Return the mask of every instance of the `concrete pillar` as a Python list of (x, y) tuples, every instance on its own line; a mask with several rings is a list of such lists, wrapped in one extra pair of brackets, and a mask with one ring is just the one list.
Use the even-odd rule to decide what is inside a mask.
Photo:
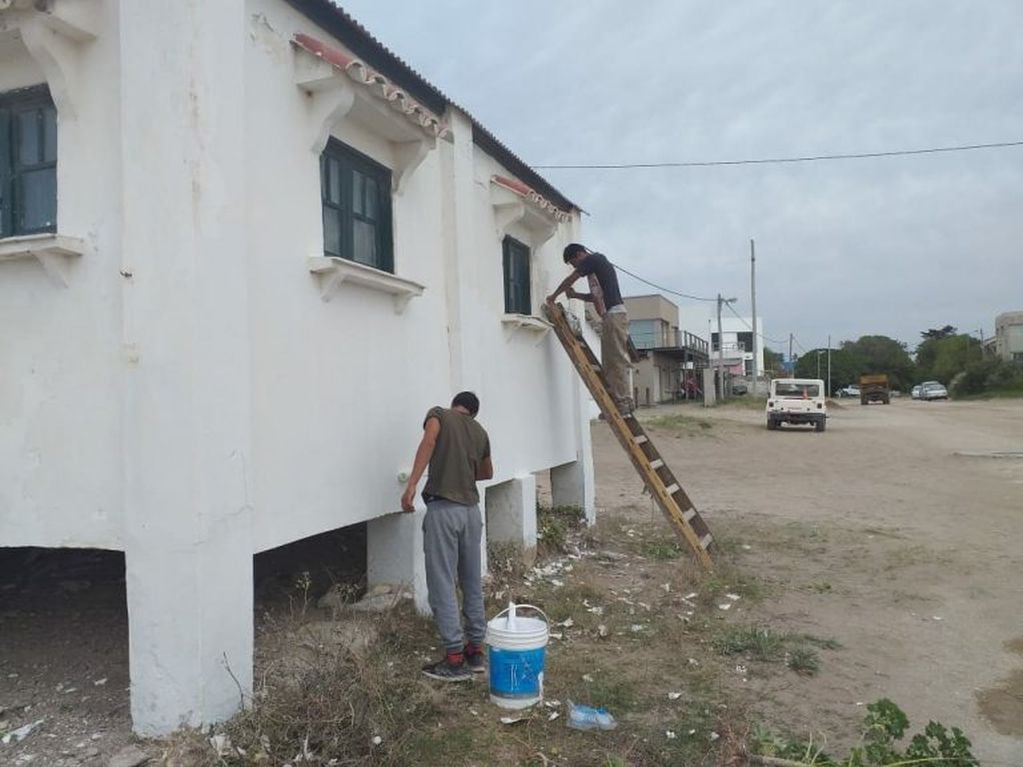
[(231, 716), (251, 691), (253, 630), (251, 504), (251, 389), (246, 250), (246, 208), (244, 92), (245, 0), (221, 0), (216, 3), (122, 2), (116, 6), (120, 51), (120, 169), (121, 195), (123, 335), (123, 461), (126, 570), (133, 725), (138, 733), (158, 736), (184, 724), (196, 726)]
[(574, 413), (573, 422), (575, 442), (578, 447), (577, 460), (550, 469), (552, 497), (553, 506), (574, 506), (582, 509), (588, 526), (596, 523), (595, 488), (595, 479), (592, 450), (590, 407), (589, 393), (582, 381), (576, 376), (574, 381), (573, 408)]
[(417, 501), (417, 511), (413, 513), (393, 513), (367, 521), (367, 584), (370, 588), (382, 584), (400, 585), (411, 590), (417, 611), (424, 614), (430, 614), (425, 574), (422, 525), (426, 510), (421, 501)]
[(702, 370), (702, 385), (704, 396), (704, 407), (710, 407), (716, 405), (716, 377), (714, 368), (709, 367)]
[(521, 548), (526, 561), (530, 563), (535, 556), (537, 538), (536, 515), (536, 480), (533, 475), (527, 474), (486, 488), (486, 512), (485, 516), (488, 540), (492, 542), (511, 543)]

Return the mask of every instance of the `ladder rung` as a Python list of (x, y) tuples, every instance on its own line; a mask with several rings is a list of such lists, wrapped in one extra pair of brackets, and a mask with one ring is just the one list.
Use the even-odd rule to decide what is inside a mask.
[(711, 534), (707, 533), (704, 537), (700, 539), (700, 545), (705, 551), (709, 546), (713, 539)]
[(666, 491), (668, 495), (672, 495), (680, 489), (678, 483), (674, 483), (667, 487)]
[(657, 469), (664, 466), (664, 461), (658, 458), (651, 461), (649, 466), (653, 469)]
[(690, 508), (683, 513), (683, 520), (688, 523), (690, 521), (695, 517), (697, 513), (695, 508)]
[(648, 442), (648, 438), (644, 435), (637, 435), (633, 437), (636, 444), (642, 444)]

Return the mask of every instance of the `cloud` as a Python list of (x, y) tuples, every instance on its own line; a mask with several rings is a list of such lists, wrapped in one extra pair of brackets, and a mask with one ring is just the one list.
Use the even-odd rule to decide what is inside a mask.
[[(470, 112), (522, 158), (533, 164), (712, 160), (897, 149), (1023, 139), (1023, 47), (1017, 44), (1023, 5), (1012, 0), (877, 3), (789, 0), (548, 3), (526, 0), (513, 4), (455, 2), (383, 4), (360, 0), (344, 6), (375, 35)], [(549, 180), (592, 214), (584, 220), (584, 239), (639, 275), (687, 293), (739, 295), (739, 310), (749, 313), (748, 241), (755, 237), (758, 251), (758, 307), (768, 336), (785, 339), (792, 331), (807, 348), (878, 332), (916, 345), (920, 329), (948, 324), (991, 334), (995, 314), (1023, 307), (1023, 216), (1023, 148), (941, 155), (794, 165), (616, 171), (544, 170)], [(624, 278), (626, 288), (649, 293), (648, 287)]]

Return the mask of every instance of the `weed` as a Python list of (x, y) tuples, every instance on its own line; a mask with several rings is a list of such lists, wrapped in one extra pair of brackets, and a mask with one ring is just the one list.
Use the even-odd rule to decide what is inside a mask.
[(826, 754), (812, 742), (775, 735), (765, 728), (756, 726), (749, 740), (749, 749), (752, 753), (779, 758), (814, 767), (877, 767), (881, 765), (913, 765), (917, 767), (979, 767), (979, 762), (970, 750), (972, 744), (958, 727), (948, 728), (940, 723), (930, 721), (923, 732), (913, 736), (905, 750), (901, 750), (897, 744), (909, 729), (909, 720), (901, 709), (889, 699), (884, 698), (868, 705), (862, 728), (860, 743), (851, 749), (847, 758), (837, 760)]
[(710, 421), (683, 414), (671, 414), (652, 418), (647, 423), (652, 427), (683, 434), (692, 435), (711, 430), (714, 426)]
[(569, 533), (581, 527), (585, 518), (584, 512), (580, 507), (572, 506), (562, 506), (549, 509), (538, 505), (537, 510), (537, 529), (538, 553), (546, 555), (566, 552)]
[(822, 638), (815, 635), (805, 634), (794, 634), (790, 637), (795, 640), (811, 644), (822, 649), (831, 650), (842, 649), (842, 644), (833, 638)]
[(819, 671), (820, 665), (820, 661), (818, 653), (812, 648), (803, 646), (794, 648), (787, 654), (786, 664), (789, 668), (800, 674), (810, 676), (814, 675)]
[(784, 635), (762, 626), (749, 626), (747, 627), (731, 627), (721, 636), (715, 640), (714, 645), (721, 654), (729, 655), (744, 654), (756, 660), (769, 662), (778, 660), (782, 653), (785, 640)]
[(644, 541), (640, 548), (641, 555), (656, 561), (667, 561), (675, 559), (679, 557), (682, 551), (677, 542), (673, 540), (658, 540), (656, 541)]

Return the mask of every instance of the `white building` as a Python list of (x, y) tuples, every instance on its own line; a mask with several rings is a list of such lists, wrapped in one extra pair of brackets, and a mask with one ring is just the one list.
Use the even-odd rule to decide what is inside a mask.
[[(756, 318), (757, 335), (753, 333), (752, 317), (738, 317), (725, 311), (721, 318), (721, 325), (723, 366), (729, 374), (743, 376), (752, 375), (754, 354), (756, 356), (758, 373), (764, 373), (763, 321), (761, 317)], [(710, 365), (714, 368), (718, 363), (719, 344), (717, 320), (713, 303), (705, 306), (680, 306), (680, 316), (685, 330), (710, 339)]]
[(323, 531), (368, 521), (368, 582), (409, 582), (423, 605), (420, 515), (394, 514), (426, 410), (463, 388), (478, 391), (498, 473), (486, 492), (489, 536), (535, 543), (535, 472), (551, 469), (555, 503), (594, 507), (587, 396), (553, 335), (536, 315), (544, 295), (566, 274), (560, 250), (579, 235), (579, 210), (464, 112), (327, 0), (222, 0), (200, 3), (111, 0), (3, 0), (0, 19), (0, 353), (0, 546), (91, 547), (125, 551), (133, 718), (139, 733), (159, 733), (228, 716), (239, 702), (233, 675), (250, 690), (253, 634), (252, 557), (256, 553)]
[(1000, 313), (995, 320), (994, 350), (997, 355), (1005, 361), (1023, 362), (1023, 311)]

